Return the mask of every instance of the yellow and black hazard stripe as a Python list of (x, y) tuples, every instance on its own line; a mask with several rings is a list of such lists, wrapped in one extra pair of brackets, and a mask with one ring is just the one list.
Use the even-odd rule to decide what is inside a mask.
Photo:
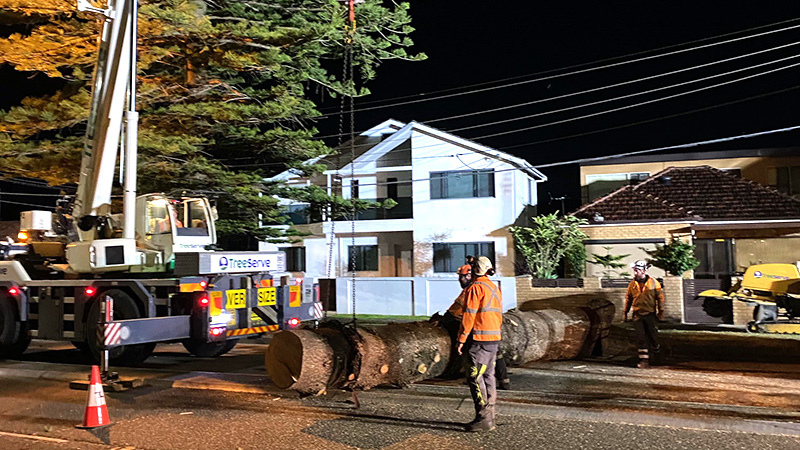
[(242, 329), (230, 330), (227, 331), (227, 336), (241, 336), (251, 334), (255, 334), (268, 332), (275, 331), (279, 329), (279, 325), (268, 325), (266, 326), (261, 326)]

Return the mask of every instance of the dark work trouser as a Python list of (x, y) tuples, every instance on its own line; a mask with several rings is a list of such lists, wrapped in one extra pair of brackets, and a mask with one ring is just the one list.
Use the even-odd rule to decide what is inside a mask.
[(636, 333), (636, 337), (640, 361), (649, 363), (650, 357), (650, 350), (658, 351), (660, 347), (658, 340), (657, 318), (655, 313), (650, 313), (645, 315), (634, 317), (633, 325)]
[[(455, 349), (455, 345), (457, 345), (457, 337), (460, 325), (460, 319), (453, 316), (450, 312), (446, 312), (440, 320), (439, 325), (448, 331), (454, 345), (453, 349)], [(497, 354), (495, 376), (496, 380), (509, 380), (506, 363), (501, 354)], [(472, 341), (471, 336), (465, 347)]]
[(499, 346), (499, 342), (484, 343), (473, 341), (466, 346), (464, 351), (465, 359), (465, 372), (472, 396), (476, 414), (476, 420), (494, 422), (496, 399), (495, 362)]

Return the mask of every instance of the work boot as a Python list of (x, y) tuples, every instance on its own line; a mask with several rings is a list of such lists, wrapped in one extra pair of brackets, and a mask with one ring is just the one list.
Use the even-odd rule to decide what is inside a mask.
[(498, 381), (498, 385), (497, 387), (502, 390), (511, 390), (510, 379), (506, 378)]
[(466, 429), (469, 432), (477, 432), (490, 431), (496, 428), (495, 424), (491, 420), (485, 419), (473, 423), (467, 424)]
[(637, 368), (644, 369), (648, 369), (650, 368), (650, 364), (649, 361), (645, 360), (642, 360), (637, 364)]

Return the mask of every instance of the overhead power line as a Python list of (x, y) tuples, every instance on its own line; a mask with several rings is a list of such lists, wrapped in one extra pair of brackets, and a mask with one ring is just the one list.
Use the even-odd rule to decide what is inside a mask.
[[(800, 130), (800, 125), (734, 136), (707, 140), (669, 146), (660, 147), (643, 150), (622, 153), (590, 158), (584, 158), (538, 165), (531, 164), (531, 166), (538, 169), (566, 165), (605, 160), (656, 152), (701, 146), (738, 140), (791, 131)], [(429, 181), (434, 178), (427, 177), (409, 180), (404, 180), (369, 183), (359, 183), (359, 187), (374, 186), (381, 186)], [(501, 173), (513, 171), (523, 171), (524, 169), (514, 167), (504, 169), (494, 170), (494, 173)]]
[[(427, 123), (433, 123), (496, 112), (526, 106), (553, 101), (561, 99), (628, 85), (702, 68), (724, 63), (793, 46), (800, 44), (800, 42), (792, 43), (733, 57), (685, 68), (627, 81), (576, 92), (562, 95), (495, 108), (424, 121)], [(701, 81), (701, 79), (694, 81)], [(646, 91), (645, 93), (653, 91)]]
[[(484, 135), (471, 138), (472, 139), (480, 139), (504, 135), (566, 123), (628, 109), (658, 102), (691, 94), (762, 76), (791, 68), (800, 65), (800, 63), (796, 63), (790, 65), (720, 83), (680, 93), (620, 107), (581, 116), (518, 129)], [(509, 121), (501, 121), (491, 124), (503, 123)], [(455, 131), (462, 130), (457, 128)], [(800, 56), (798, 55), (791, 58)]]
[(465, 89), (510, 81), (533, 76), (538, 76), (560, 71), (574, 69), (607, 62), (674, 48), (726, 37), (781, 25), (798, 21), (800, 18), (796, 18), (737, 31), (699, 39), (643, 51), (626, 54), (579, 64), (522, 75), (462, 86), (438, 90), (422, 93), (418, 93), (384, 99), (362, 102), (361, 105), (368, 105), (372, 104), (425, 96), (446, 92), (451, 92), (456, 90)]
[(8, 200), (4, 200), (0, 199), (0, 203), (15, 204), (15, 205), (28, 206), (38, 208), (42, 208), (55, 210), (57, 208), (50, 206), (45, 206), (37, 204), (27, 203), (23, 202), (19, 202)]
[[(600, 66), (566, 72), (558, 74), (539, 77), (534, 79), (511, 83), (507, 83), (499, 86), (469, 90), (468, 91), (432, 97), (363, 108), (357, 109), (353, 112), (361, 112), (368, 111), (390, 107), (399, 106), (449, 98), (501, 89), (542, 81), (585, 73), (634, 63), (703, 49), (754, 38), (794, 29), (800, 28), (800, 24), (792, 26), (750, 35), (678, 50), (619, 62)], [(317, 117), (320, 118), (332, 117), (341, 113), (330, 113)]]
[(674, 145), (629, 152), (599, 157), (584, 158), (567, 161), (545, 164), (534, 166), (538, 168), (543, 168), (574, 164), (619, 158), (662, 151), (680, 149), (733, 141), (772, 134), (792, 131), (800, 129), (800, 125), (772, 130), (752, 133), (730, 137), (720, 138), (684, 144)]
[[(537, 129), (576, 121), (655, 103), (699, 92), (724, 86), (796, 67), (799, 63), (778, 68), (699, 88), (641, 102), (609, 109), (585, 115), (549, 122), (542, 124), (472, 137), (467, 138), (471, 141)], [(800, 57), (800, 54), (753, 66), (695, 80), (655, 89), (641, 93), (636, 93), (614, 98), (541, 113), (473, 126), (446, 130), (450, 132), (463, 131), (463, 130), (510, 122), (527, 118), (532, 118), (594, 105), (654, 92), (670, 88), (718, 77)], [(371, 143), (354, 145), (357, 148), (370, 147), (377, 144)], [(431, 144), (433, 146), (442, 144)]]
[(502, 147), (502, 150), (536, 145), (590, 135), (634, 126), (682, 116), (696, 113), (753, 100), (783, 93), (798, 89), (800, 89), (800, 85), (796, 85), (791, 87), (766, 93), (731, 101), (702, 108), (695, 109), (678, 113), (654, 118), (601, 129), (554, 138), (507, 146)]

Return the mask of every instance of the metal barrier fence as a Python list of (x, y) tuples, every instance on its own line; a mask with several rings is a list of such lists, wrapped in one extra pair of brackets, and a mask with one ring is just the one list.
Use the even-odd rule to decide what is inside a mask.
[[(445, 312), (462, 290), (456, 278), (410, 277), (361, 277), (355, 279), (356, 314), (406, 315), (429, 316), (437, 312)], [(351, 293), (354, 281), (350, 278), (338, 278), (336, 285), (336, 310), (338, 314), (352, 314)], [(516, 281), (514, 277), (491, 278), (502, 292), (504, 312), (517, 306)]]

